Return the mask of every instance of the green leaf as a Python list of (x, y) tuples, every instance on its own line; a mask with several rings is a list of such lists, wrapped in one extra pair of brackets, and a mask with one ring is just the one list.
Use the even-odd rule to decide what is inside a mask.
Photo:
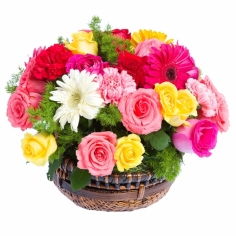
[(48, 180), (52, 181), (53, 179), (54, 172), (55, 172), (57, 168), (59, 168), (62, 162), (62, 157), (58, 158), (60, 159), (53, 160), (55, 161), (53, 163), (49, 163), (49, 168), (47, 174), (47, 176)]
[(150, 140), (152, 137), (152, 133), (145, 135), (141, 135), (140, 137), (144, 139), (146, 141)]
[(73, 171), (70, 176), (71, 186), (73, 191), (83, 188), (88, 184), (91, 178), (91, 174), (87, 171), (89, 170), (82, 170), (76, 167), (75, 167)]
[(160, 130), (159, 131), (151, 133), (151, 137), (149, 137), (150, 143), (155, 150), (159, 151), (163, 150), (169, 145), (170, 139), (170, 138), (164, 131)]

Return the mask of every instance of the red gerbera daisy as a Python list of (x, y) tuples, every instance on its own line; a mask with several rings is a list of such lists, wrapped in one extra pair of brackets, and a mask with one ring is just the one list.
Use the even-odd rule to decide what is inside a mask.
[(159, 51), (157, 48), (152, 47), (152, 51), (149, 55), (147, 59), (147, 63), (144, 67), (146, 73), (145, 80), (145, 88), (153, 88), (156, 83), (161, 83), (167, 81), (172, 83), (176, 86), (178, 90), (181, 89), (186, 89), (185, 84), (189, 77), (190, 78), (198, 79), (199, 69), (195, 65), (193, 58), (191, 57), (187, 48), (179, 45), (167, 44), (162, 44)]

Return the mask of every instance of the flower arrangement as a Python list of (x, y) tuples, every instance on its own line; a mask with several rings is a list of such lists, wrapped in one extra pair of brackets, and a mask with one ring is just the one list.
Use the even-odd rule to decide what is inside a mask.
[(199, 157), (209, 157), (217, 142), (217, 136), (219, 132), (226, 132), (229, 126), (229, 118), (228, 107), (224, 97), (216, 88), (208, 76), (203, 76), (187, 48), (172, 39), (168, 39), (166, 34), (152, 30), (141, 29), (131, 34), (128, 29), (113, 29), (108, 24), (103, 31), (100, 25), (101, 21), (99, 17), (94, 16), (89, 24), (90, 30), (80, 30), (72, 34), (72, 40), (66, 39), (60, 36), (58, 42), (48, 47), (40, 47), (34, 50), (28, 62), (7, 83), (6, 90), (11, 94), (8, 101), (7, 112), (8, 119), (12, 126), (23, 131), (30, 129), (37, 132), (33, 134), (26, 132), (20, 144), (26, 161), (41, 167), (48, 163), (47, 179), (52, 180), (53, 174), (62, 162), (65, 153), (72, 159), (77, 161), (77, 166), (71, 175), (71, 183), (74, 190), (85, 187), (92, 176), (105, 176), (114, 173), (126, 172), (151, 171), (158, 178), (164, 178), (169, 181), (173, 181), (180, 173), (184, 153), (193, 153)]

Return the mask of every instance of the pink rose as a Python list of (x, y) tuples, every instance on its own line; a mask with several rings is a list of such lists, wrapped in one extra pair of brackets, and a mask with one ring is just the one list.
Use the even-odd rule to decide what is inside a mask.
[(36, 50), (37, 49), (34, 49), (33, 54), (34, 55), (30, 58), (28, 63), (25, 63), (26, 67), (20, 78), (19, 85), (21, 87), (25, 89), (30, 93), (32, 92), (33, 93), (42, 94), (46, 91), (45, 90), (46, 81), (40, 80), (37, 79), (33, 77), (32, 72), (33, 69), (35, 65), (35, 62), (36, 58), (44, 48), (41, 48), (41, 47)]
[(216, 123), (220, 132), (226, 132), (228, 129), (230, 124), (229, 119), (229, 114), (228, 105), (223, 94), (219, 93), (207, 75), (205, 78), (201, 80), (201, 83), (205, 84), (207, 87), (209, 89), (215, 94), (217, 103), (216, 114), (212, 117), (209, 118), (204, 115), (204, 113), (200, 114), (202, 118), (206, 117), (206, 119), (208, 119)]
[(177, 150), (178, 150), (185, 153), (193, 153), (193, 152), (199, 156), (200, 157), (207, 157), (211, 155), (212, 154), (210, 150), (215, 148), (217, 141), (218, 128), (216, 124), (213, 122), (209, 120), (203, 119), (205, 120), (192, 119), (188, 119), (190, 120), (186, 120), (190, 123), (190, 128), (189, 126), (185, 126), (183, 125), (177, 128), (177, 133), (174, 134), (172, 138), (173, 143)]
[(103, 76), (104, 72), (103, 69), (108, 66), (108, 64), (107, 62), (103, 62), (100, 56), (96, 56), (91, 54), (84, 54), (86, 55), (80, 54), (76, 54), (69, 59), (66, 64), (66, 72), (69, 73), (70, 71), (70, 69), (78, 69), (79, 71), (86, 70), (86, 71), (91, 73), (92, 74), (102, 74)]
[(77, 166), (81, 169), (87, 169), (91, 175), (98, 176), (103, 176), (111, 174), (116, 162), (114, 158), (115, 149), (116, 143), (116, 134), (109, 131), (104, 132), (95, 132), (90, 134), (82, 139), (81, 143), (80, 143), (76, 152), (77, 157), (78, 161)]
[(128, 29), (113, 29), (112, 31), (112, 35), (115, 36), (119, 37), (124, 39), (131, 40), (131, 34)]
[(28, 93), (27, 90), (21, 87), (18, 87), (15, 91), (10, 97), (8, 101), (7, 108), (7, 115), (8, 119), (13, 127), (20, 127), (22, 131), (32, 127), (32, 123), (28, 120), (29, 116), (27, 112), (28, 108), (32, 107), (36, 108), (41, 100), (42, 99), (41, 95), (40, 95), (36, 93)]
[(152, 132), (157, 131), (161, 128), (161, 124), (163, 119), (163, 117), (160, 112), (161, 107), (160, 106), (160, 102), (157, 93), (152, 89), (146, 89), (140, 88), (134, 92), (122, 97), (118, 105), (119, 110), (122, 114), (122, 122), (126, 129), (133, 133), (140, 134), (148, 134)]
[(161, 44), (162, 44), (164, 43), (156, 39), (149, 39), (151, 40), (146, 40), (138, 44), (136, 48), (135, 49), (135, 55), (142, 57), (144, 56), (148, 56), (151, 51), (152, 53), (152, 47), (154, 47), (158, 49), (159, 51), (160, 49)]

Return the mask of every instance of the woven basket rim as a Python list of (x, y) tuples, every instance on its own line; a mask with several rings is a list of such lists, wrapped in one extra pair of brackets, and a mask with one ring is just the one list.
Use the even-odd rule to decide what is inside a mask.
[[(119, 189), (121, 185), (122, 186), (126, 185), (128, 189), (130, 189), (132, 185), (136, 185), (137, 188), (140, 184), (145, 184), (145, 187), (146, 186), (151, 183), (159, 183), (164, 181), (166, 179), (162, 178), (159, 179), (154, 176), (154, 173), (153, 173), (149, 171), (145, 172), (132, 172), (134, 173), (129, 172), (113, 173), (109, 175), (103, 176), (91, 176), (91, 179), (88, 185), (89, 186), (97, 187), (102, 188), (102, 187), (107, 188), (111, 185), (111, 186), (115, 186), (115, 189)], [(60, 167), (57, 169), (56, 174), (61, 178), (65, 180), (70, 181), (70, 176), (74, 169), (77, 165), (77, 161), (69, 158), (70, 157), (64, 156)]]

